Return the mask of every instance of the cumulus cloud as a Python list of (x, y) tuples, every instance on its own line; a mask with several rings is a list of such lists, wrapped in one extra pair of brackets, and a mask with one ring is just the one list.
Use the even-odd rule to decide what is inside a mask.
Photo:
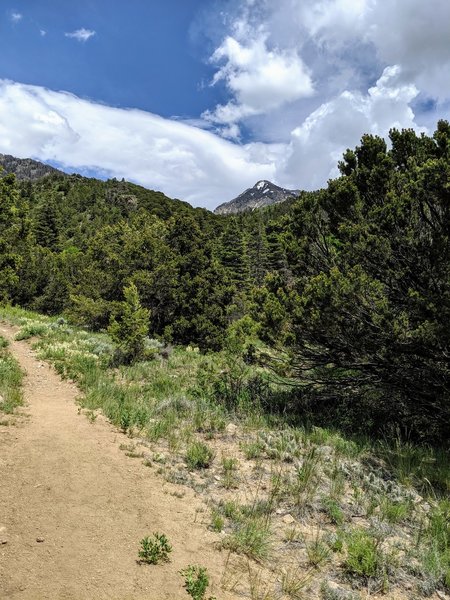
[[(450, 2), (446, 0), (429, 0), (428, 4), (420, 0), (306, 0), (260, 0), (256, 2), (243, 0), (230, 4), (234, 8), (225, 20), (228, 25), (228, 34), (219, 41), (211, 59), (218, 67), (213, 82), (224, 81), (231, 96), (231, 100), (205, 115), (226, 123), (250, 120), (255, 131), (260, 121), (255, 116), (267, 114), (285, 103), (293, 103), (302, 121), (313, 110), (346, 90), (355, 89), (365, 93), (386, 67), (400, 65), (403, 82), (414, 84), (422, 94), (443, 103), (450, 98), (450, 56), (448, 49), (450, 34)], [(309, 99), (313, 90), (316, 104), (313, 108)], [(293, 114), (290, 107), (278, 120), (283, 121), (287, 113)]]
[(279, 0), (275, 3), (271, 0), (230, 0), (230, 12), (224, 22), (228, 24), (228, 34), (220, 39), (210, 60), (218, 67), (212, 83), (224, 82), (231, 97), (229, 101), (204, 114), (204, 119), (224, 124), (222, 134), (232, 138), (244, 124), (257, 139), (274, 140), (284, 143), (285, 155), (276, 165), (276, 181), (288, 187), (305, 187), (311, 189), (325, 184), (328, 177), (336, 174), (335, 166), (344, 150), (357, 144), (362, 134), (368, 132), (386, 136), (391, 127), (412, 127), (418, 131), (423, 130), (419, 124), (433, 126), (438, 118), (448, 116), (450, 103), (450, 55), (447, 48), (450, 35), (450, 3), (446, 0), (430, 0), (426, 5), (420, 0)]
[(213, 79), (212, 86), (223, 81), (233, 98), (226, 104), (217, 106), (214, 110), (205, 112), (203, 116), (206, 120), (225, 125), (229, 127), (245, 118), (269, 112), (295, 100), (312, 95), (314, 91), (313, 83), (309, 72), (295, 48), (283, 49), (268, 46), (268, 34), (261, 27), (255, 32), (240, 20), (234, 25), (235, 32), (233, 36), (227, 36), (211, 56), (211, 63), (220, 65)]
[(198, 205), (212, 208), (221, 202), (230, 199), (260, 179), (273, 179), (275, 175), (274, 156), (280, 149), (260, 144), (237, 145), (222, 139), (210, 132), (181, 122), (167, 119), (143, 111), (114, 108), (88, 101), (64, 92), (56, 92), (40, 87), (0, 80), (0, 113), (3, 117), (0, 123), (0, 152), (49, 161), (56, 161), (69, 170), (94, 169), (109, 177), (126, 178)]
[(450, 95), (450, 55), (449, 51), (450, 29), (450, 3), (446, 0), (430, 0), (426, 3), (416, 0), (401, 2), (393, 0), (378, 0), (365, 16), (368, 37), (374, 44), (381, 59), (389, 64), (398, 64), (402, 66), (405, 80), (413, 81), (423, 92), (440, 100), (448, 99)]
[(315, 189), (323, 186), (328, 179), (338, 175), (337, 163), (346, 149), (354, 147), (364, 132), (386, 137), (390, 128), (413, 128), (418, 129), (410, 103), (418, 94), (417, 88), (412, 84), (401, 84), (402, 73), (399, 66), (386, 68), (376, 84), (365, 93), (347, 91), (330, 101), (323, 104), (316, 110), (298, 127), (291, 132), (291, 139), (284, 158), (277, 166), (276, 176), (288, 186), (294, 187), (300, 181), (306, 189)]
[(80, 29), (70, 32), (65, 33), (65, 37), (76, 39), (79, 43), (84, 43), (95, 35), (96, 35), (96, 31), (83, 28), (80, 28)]
[(441, 98), (450, 96), (450, 80), (448, 76), (450, 65), (450, 55), (448, 51), (448, 44), (450, 37), (450, 3), (446, 0), (429, 0), (426, 4), (421, 0), (280, 0), (275, 9), (268, 0), (263, 0), (264, 12), (260, 17), (273, 34), (276, 43), (284, 39), (287, 44), (298, 45), (307, 36), (316, 53), (319, 49), (321, 58), (332, 65), (336, 50), (347, 53), (347, 61), (353, 61), (354, 43), (367, 45), (373, 52), (365, 54), (361, 70), (381, 63), (381, 68), (396, 64), (401, 66), (404, 80), (414, 83), (422, 92)]

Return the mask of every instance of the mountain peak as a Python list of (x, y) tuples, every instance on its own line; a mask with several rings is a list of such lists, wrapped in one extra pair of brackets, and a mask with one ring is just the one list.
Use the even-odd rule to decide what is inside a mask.
[(11, 173), (15, 174), (18, 180), (35, 180), (47, 175), (56, 174), (64, 174), (63, 172), (51, 166), (29, 158), (22, 159), (10, 155), (0, 154), (0, 167), (4, 168), (4, 173), (7, 174)]
[(214, 212), (217, 214), (228, 214), (254, 210), (260, 208), (285, 201), (289, 198), (299, 196), (300, 190), (292, 190), (283, 188), (267, 180), (259, 180), (253, 187), (246, 190), (233, 200), (222, 204), (217, 207)]

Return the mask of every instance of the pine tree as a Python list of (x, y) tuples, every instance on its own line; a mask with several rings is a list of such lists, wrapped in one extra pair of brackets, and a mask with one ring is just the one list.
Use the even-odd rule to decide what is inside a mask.
[(235, 219), (231, 218), (228, 222), (221, 238), (219, 254), (221, 263), (228, 273), (232, 282), (240, 288), (248, 286), (249, 278), (249, 264), (246, 245), (242, 231)]
[(250, 227), (247, 237), (248, 256), (249, 264), (249, 269), (251, 280), (254, 285), (261, 286), (268, 271), (268, 261), (269, 247), (265, 229), (262, 219), (258, 216), (255, 221)]
[(58, 222), (56, 205), (52, 197), (43, 199), (37, 207), (34, 220), (34, 232), (37, 244), (52, 250), (57, 250), (58, 240)]
[(150, 312), (141, 306), (138, 291), (134, 283), (123, 289), (124, 301), (120, 303), (119, 308), (116, 313), (111, 319), (108, 332), (113, 340), (117, 345), (120, 353), (120, 362), (130, 363), (143, 358), (145, 347), (145, 339), (148, 333), (149, 327)]
[(7, 175), (4, 177), (0, 178), (0, 301), (6, 301), (10, 300), (14, 287), (18, 282), (18, 278), (17, 271), (22, 261), (21, 257), (18, 251), (21, 240), (21, 234), (23, 231), (19, 214), (20, 197), (17, 189), (15, 175)]

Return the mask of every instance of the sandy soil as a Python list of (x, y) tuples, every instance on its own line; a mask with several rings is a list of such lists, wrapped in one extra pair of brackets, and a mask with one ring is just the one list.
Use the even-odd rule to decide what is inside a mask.
[[(201, 523), (203, 505), (191, 490), (182, 487), (184, 498), (173, 495), (181, 489), (165, 482), (140, 462), (129, 458), (119, 449), (119, 444), (130, 441), (100, 417), (92, 424), (78, 410), (75, 400), (79, 392), (75, 386), (62, 380), (49, 366), (37, 360), (27, 343), (13, 341), (15, 329), (0, 323), (0, 333), (11, 341), (10, 349), (26, 373), (24, 417), (14, 426), (0, 426), (0, 598), (28, 600), (92, 600), (174, 600), (188, 598), (178, 571), (194, 562), (207, 567), (211, 576), (210, 593), (229, 600), (236, 597), (220, 590), (219, 582), (224, 569), (226, 555), (216, 550), (214, 545), (218, 538)], [(154, 566), (137, 564), (139, 540), (156, 531), (166, 533), (174, 548), (170, 563)]]

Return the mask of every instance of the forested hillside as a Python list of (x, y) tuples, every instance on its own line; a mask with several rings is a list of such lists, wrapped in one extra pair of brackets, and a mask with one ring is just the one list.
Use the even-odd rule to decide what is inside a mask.
[(279, 409), (310, 415), (314, 419), (338, 419), (342, 426), (353, 430), (360, 426), (377, 433), (388, 421), (417, 437), (438, 440), (450, 438), (450, 125), (440, 121), (434, 136), (417, 136), (412, 130), (392, 131), (390, 149), (381, 138), (365, 135), (356, 150), (348, 150), (339, 164), (341, 175), (321, 191), (301, 194), (297, 201), (235, 216), (220, 216), (123, 181), (103, 181), (53, 173), (36, 181), (17, 181), (13, 174), (0, 178), (0, 300), (48, 314), (64, 314), (75, 322), (96, 330), (105, 329), (124, 301), (124, 289), (137, 289), (139, 304), (148, 311), (148, 333), (167, 342), (197, 345), (204, 351), (221, 349), (231, 324), (240, 321), (241, 329), (255, 335), (273, 349), (265, 358), (251, 347), (244, 349), (249, 360), (268, 360), (279, 376), (295, 385)]

